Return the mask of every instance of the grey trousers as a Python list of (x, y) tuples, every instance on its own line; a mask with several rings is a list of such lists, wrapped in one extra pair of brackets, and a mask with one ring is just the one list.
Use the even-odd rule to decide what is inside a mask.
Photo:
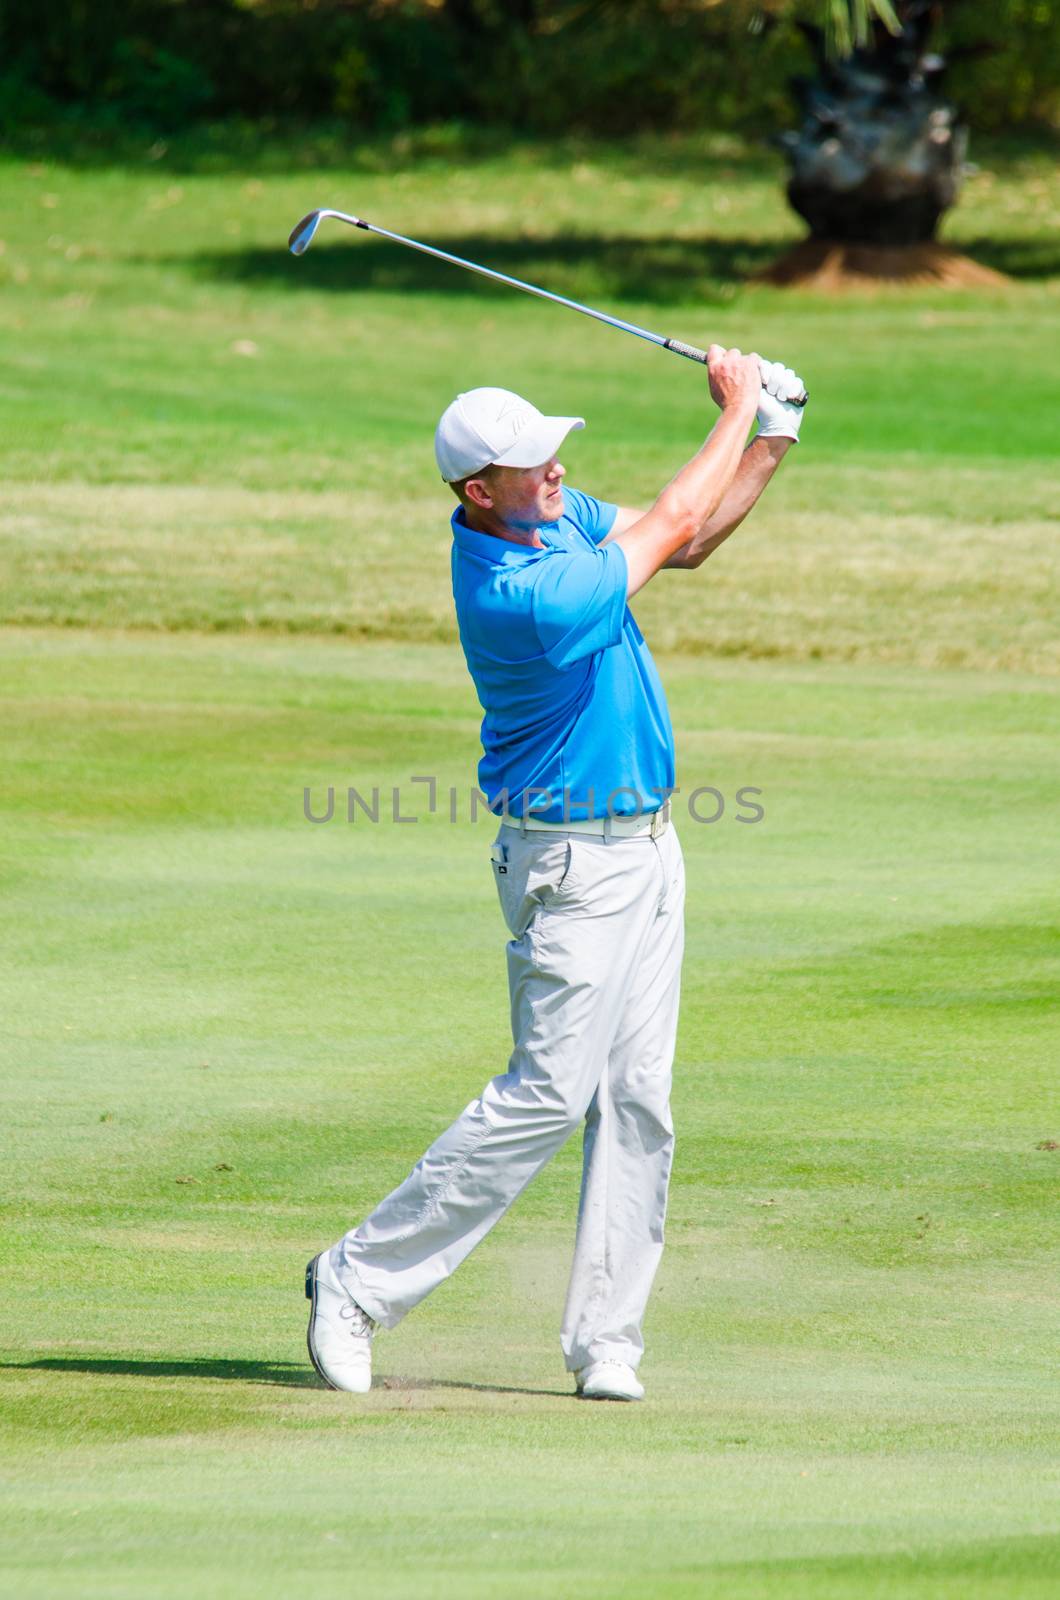
[(607, 840), (579, 834), (520, 830), (503, 824), (490, 854), (501, 907), (511, 937), (507, 950), (513, 1048), (506, 1073), (496, 1076), (425, 1153), (406, 1180), (331, 1250), (331, 1264), (353, 1298), (381, 1325), (391, 1328), (459, 1265), (574, 1130), (583, 1125), (583, 1175), (573, 1264), (560, 1341), (569, 1371), (608, 1357), (637, 1366), (643, 1350), (641, 1323), (661, 1252), (673, 1139), (669, 1102), (683, 950), (684, 865), (676, 830)]

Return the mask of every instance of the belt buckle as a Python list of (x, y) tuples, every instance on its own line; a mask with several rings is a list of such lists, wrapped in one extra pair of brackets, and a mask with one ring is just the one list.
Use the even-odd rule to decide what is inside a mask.
[(650, 830), (650, 836), (653, 840), (664, 830), (668, 819), (669, 800), (652, 815)]

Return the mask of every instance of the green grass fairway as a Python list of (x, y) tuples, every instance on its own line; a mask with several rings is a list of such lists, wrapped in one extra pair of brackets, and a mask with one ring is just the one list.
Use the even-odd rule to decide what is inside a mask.
[[(436, 144), (250, 157), (157, 149), (135, 166), (5, 159), (0, 194), (13, 223), (0, 253), (4, 501), (0, 516), (0, 1112), (5, 1130), (0, 1321), (0, 1592), (22, 1600), (254, 1600), (377, 1594), (391, 1600), (1047, 1600), (1060, 1562), (1060, 1390), (1057, 1381), (1056, 927), (1055, 377), (1045, 357), (1058, 309), (1048, 229), (1059, 187), (1043, 156), (986, 160), (949, 232), (1015, 275), (994, 296), (877, 295), (840, 304), (740, 287), (736, 278), (792, 236), (769, 160), (687, 142), (448, 154)], [(646, 1405), (592, 1406), (572, 1399), (557, 1345), (580, 1167), (573, 1140), (456, 1277), (376, 1347), (378, 1386), (363, 1400), (324, 1391), (304, 1355), (303, 1263), (372, 1205), (508, 1057), (504, 933), (487, 865), (491, 823), (467, 819), (479, 717), (449, 613), (445, 495), (434, 478), (429, 431), (453, 389), (493, 380), (590, 419), (566, 455), (571, 482), (635, 505), (677, 469), (709, 422), (702, 372), (590, 324), (336, 237), (297, 264), (281, 248), (299, 214), (328, 202), (455, 244), (692, 340), (716, 335), (799, 365), (813, 393), (804, 439), (749, 526), (697, 574), (664, 573), (635, 605), (670, 692), (683, 790), (712, 784), (731, 804), (713, 826), (677, 814), (689, 875), (688, 947), (675, 1088), (678, 1152), (665, 1255), (647, 1325)], [(400, 790), (415, 825), (343, 820), (346, 786)], [(426, 811), (419, 773), (462, 796), (458, 825)], [(741, 786), (761, 789), (765, 820), (747, 827), (732, 815)], [(302, 790), (317, 803), (339, 790), (333, 822), (306, 822)]]

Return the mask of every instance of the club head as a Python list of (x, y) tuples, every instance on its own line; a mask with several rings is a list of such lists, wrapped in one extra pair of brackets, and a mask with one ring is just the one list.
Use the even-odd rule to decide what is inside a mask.
[(315, 210), (304, 216), (291, 232), (288, 243), (290, 251), (297, 256), (304, 254), (312, 240), (322, 218), (325, 213), (320, 210)]

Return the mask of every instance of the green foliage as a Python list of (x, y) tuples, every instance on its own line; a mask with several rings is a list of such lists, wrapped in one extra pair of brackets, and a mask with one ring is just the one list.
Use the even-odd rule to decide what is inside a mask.
[[(808, 62), (795, 20), (825, 21), (839, 50), (861, 37), (871, 16), (893, 17), (888, 0), (741, 0), (707, 6), (691, 0), (598, 0), (589, 6), (570, 0), (442, 0), (319, 0), (311, 6), (298, 0), (119, 0), (56, 0), (46, 8), (33, 0), (8, 0), (0, 15), (0, 58), (5, 66), (0, 125), (8, 130), (71, 113), (162, 131), (205, 117), (338, 117), (357, 130), (386, 130), (451, 118), (538, 133), (696, 129), (763, 130), (791, 120), (788, 78)], [(976, 126), (1002, 129), (1056, 118), (1060, 77), (1060, 13), (1045, 0), (973, 0), (944, 9), (940, 41), (963, 49), (955, 82)]]
[(974, 127), (1001, 130), (1038, 124), (1055, 128), (1060, 122), (1060, 8), (1049, 0), (997, 0), (989, 7), (978, 5), (952, 6), (941, 37), (952, 62), (948, 85), (955, 99), (967, 109)]
[(849, 55), (855, 46), (866, 44), (869, 37), (871, 20), (877, 18), (894, 33), (899, 32), (899, 21), (889, 0), (824, 0), (825, 23), (830, 45), (838, 55)]
[(120, 105), (125, 116), (134, 123), (151, 125), (168, 130), (193, 122), (215, 99), (214, 84), (197, 63), (146, 41), (123, 38), (117, 42), (105, 82), (108, 98)]

